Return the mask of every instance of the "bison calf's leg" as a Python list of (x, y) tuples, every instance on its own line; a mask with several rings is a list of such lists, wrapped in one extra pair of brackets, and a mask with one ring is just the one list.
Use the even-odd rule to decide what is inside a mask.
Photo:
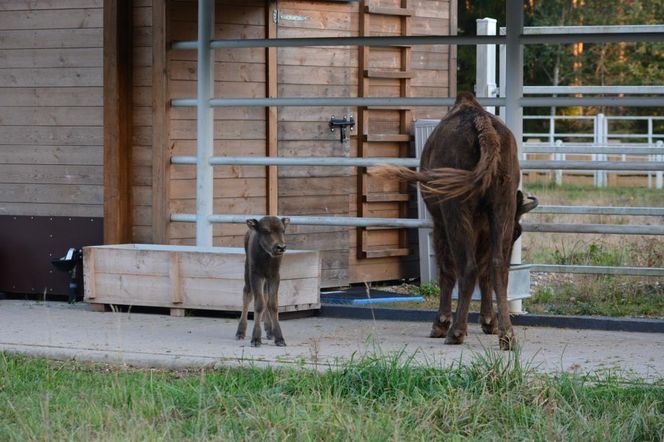
[(267, 293), (267, 307), (268, 313), (271, 317), (271, 324), (275, 345), (280, 346), (286, 346), (286, 345), (280, 326), (278, 318), (279, 314), (278, 309), (278, 296), (279, 280), (277, 280), (268, 282)]
[(264, 313), (263, 321), (265, 330), (266, 339), (271, 340), (273, 337), (273, 326), (274, 320), (270, 309), (269, 302), (269, 285), (270, 283), (266, 280), (264, 287), (265, 298), (267, 305), (266, 309)]
[(254, 325), (251, 342), (251, 346), (257, 347), (262, 344), (261, 333), (262, 335), (261, 324), (266, 308), (265, 296), (263, 288), (264, 286), (264, 278), (253, 277), (252, 282), (252, 289), (254, 296)]
[(236, 338), (240, 340), (245, 338), (247, 325), (248, 313), (249, 306), (252, 300), (252, 293), (248, 285), (249, 284), (245, 284), (243, 292), (243, 308), (236, 334)]

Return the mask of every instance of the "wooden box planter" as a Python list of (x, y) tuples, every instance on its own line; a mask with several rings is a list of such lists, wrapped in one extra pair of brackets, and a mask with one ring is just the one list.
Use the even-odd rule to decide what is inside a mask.
[[(172, 315), (181, 315), (188, 309), (220, 310), (225, 311), (241, 311), (244, 280), (244, 268), (245, 254), (243, 248), (200, 248), (188, 246), (135, 244), (84, 247), (83, 252), (85, 302), (104, 306), (108, 304), (162, 307), (171, 308)], [(318, 251), (290, 250), (284, 255), (281, 268), (281, 281), (279, 293), (279, 306), (281, 312), (315, 309), (320, 308), (320, 260)]]

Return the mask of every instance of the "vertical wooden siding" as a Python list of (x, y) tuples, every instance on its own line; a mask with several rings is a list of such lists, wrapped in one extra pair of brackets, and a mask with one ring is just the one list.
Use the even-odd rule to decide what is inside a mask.
[(28, 0), (1, 0), (0, 5), (0, 215), (84, 216), (101, 217), (103, 212), (102, 146), (103, 142), (102, 43), (103, 0), (54, 0), (39, 2)]

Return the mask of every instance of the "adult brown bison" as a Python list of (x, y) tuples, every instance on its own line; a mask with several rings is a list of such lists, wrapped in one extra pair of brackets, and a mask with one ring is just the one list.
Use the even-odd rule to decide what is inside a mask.
[[(499, 120), (484, 110), (470, 93), (460, 93), (453, 107), (431, 134), (424, 148), (419, 171), (395, 166), (380, 166), (371, 170), (373, 174), (419, 183), (424, 194), (427, 207), (433, 218), (433, 239), (439, 270), (440, 302), (439, 311), (433, 323), (431, 337), (446, 337), (447, 344), (461, 344), (466, 336), (469, 305), (475, 286), (478, 282), (482, 293), (480, 322), (485, 333), (498, 333), (500, 349), (513, 349), (515, 340), (509, 315), (507, 288), (509, 265), (513, 244), (521, 232), (519, 217), (537, 205), (536, 198), (526, 203), (518, 188), (520, 173), (515, 139), (507, 127)], [(451, 292), (457, 280), (459, 288), (459, 300), (455, 319), (452, 324), (451, 305)], [(492, 302), (492, 291), (496, 293), (498, 310), (497, 325)]]

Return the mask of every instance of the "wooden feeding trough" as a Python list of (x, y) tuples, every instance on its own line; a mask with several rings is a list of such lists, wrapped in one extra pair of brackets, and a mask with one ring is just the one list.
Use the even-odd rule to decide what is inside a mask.
[[(84, 247), (83, 254), (85, 301), (98, 306), (117, 305), (145, 306), (170, 308), (172, 315), (182, 316), (187, 309), (231, 311), (241, 311), (244, 280), (245, 249), (220, 247), (202, 248), (187, 246), (131, 244), (116, 245)], [(290, 250), (284, 255), (281, 268), (281, 281), (279, 293), (279, 310), (283, 312), (320, 309), (320, 261), (319, 252), (306, 250)]]

